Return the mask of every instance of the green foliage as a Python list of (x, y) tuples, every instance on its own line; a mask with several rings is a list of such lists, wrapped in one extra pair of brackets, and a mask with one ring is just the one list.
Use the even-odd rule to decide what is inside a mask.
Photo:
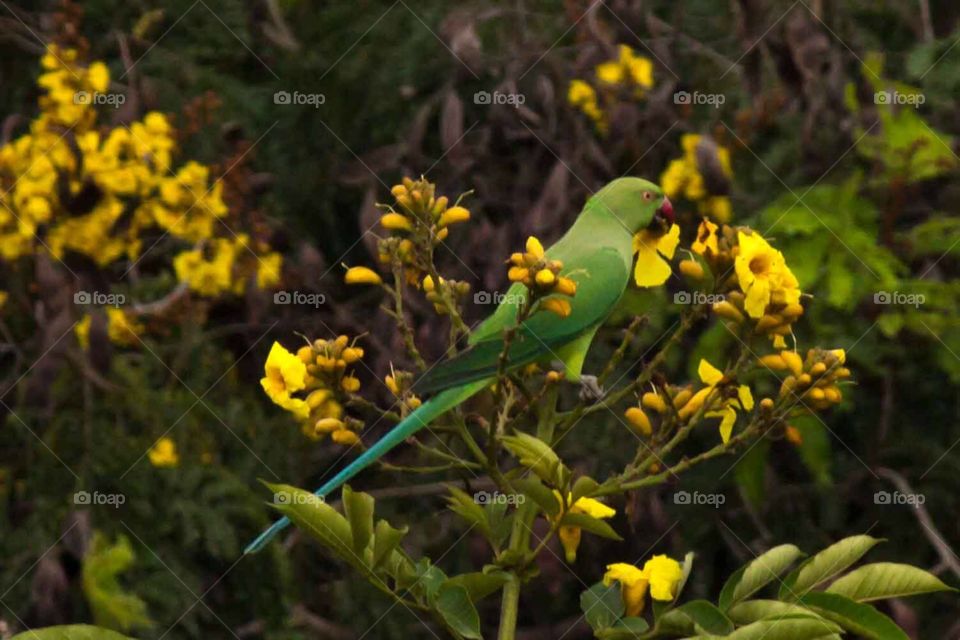
[(90, 549), (84, 559), (83, 570), (83, 589), (97, 625), (124, 632), (152, 625), (145, 602), (122, 586), (119, 579), (135, 562), (135, 556), (131, 545), (127, 537), (120, 535), (115, 543), (109, 543), (101, 533), (97, 532), (93, 538)]
[(63, 626), (49, 627), (27, 631), (16, 635), (10, 640), (130, 640), (129, 638), (109, 629), (85, 625), (65, 625)]
[[(881, 540), (864, 535), (842, 539), (804, 561), (785, 577), (781, 578), (803, 554), (796, 546), (787, 544), (771, 548), (734, 572), (726, 582), (715, 605), (705, 600), (693, 600), (678, 606), (685, 580), (679, 585), (674, 599), (665, 606), (654, 607), (653, 626), (647, 631), (646, 623), (632, 636), (616, 636), (642, 638), (781, 638), (785, 640), (845, 637), (849, 634), (873, 640), (904, 640), (908, 636), (891, 620), (867, 602), (940, 591), (954, 591), (932, 574), (911, 566), (892, 563), (867, 564), (851, 571), (846, 571)], [(581, 594), (581, 607), (597, 638), (607, 638), (606, 631), (616, 627), (624, 611), (618, 582), (607, 587), (599, 582)], [(779, 593), (777, 600), (753, 597), (764, 591), (771, 592), (778, 583)], [(689, 574), (693, 557), (687, 556), (685, 573)], [(826, 589), (819, 588), (832, 581)]]

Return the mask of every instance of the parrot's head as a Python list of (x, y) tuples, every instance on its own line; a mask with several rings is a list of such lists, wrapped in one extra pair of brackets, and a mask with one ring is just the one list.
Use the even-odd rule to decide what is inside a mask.
[(671, 203), (659, 186), (647, 180), (634, 177), (622, 177), (609, 183), (593, 196), (600, 204), (601, 208), (617, 218), (633, 234), (649, 228), (659, 233), (666, 233), (674, 223), (674, 211)]

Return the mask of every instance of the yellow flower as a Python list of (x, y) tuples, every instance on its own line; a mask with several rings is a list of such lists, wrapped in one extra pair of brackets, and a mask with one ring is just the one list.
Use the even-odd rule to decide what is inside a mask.
[(625, 563), (618, 563), (607, 565), (607, 571), (603, 577), (603, 582), (607, 587), (615, 581), (621, 584), (621, 593), (624, 603), (626, 616), (637, 616), (642, 613), (645, 605), (645, 598), (648, 587), (652, 598), (659, 601), (672, 601), (677, 595), (677, 588), (683, 577), (683, 569), (679, 562), (664, 555), (657, 555), (647, 560), (642, 570), (633, 565)]
[[(719, 429), (721, 438), (724, 445), (728, 442), (735, 424), (738, 410), (751, 411), (755, 405), (749, 386), (739, 385), (736, 398), (720, 398), (720, 407), (706, 411), (704, 417), (721, 417), (721, 423)], [(706, 359), (701, 359), (698, 369), (698, 373), (701, 379), (707, 386), (694, 395), (681, 412), (681, 416), (690, 415), (700, 408), (714, 389), (724, 380), (724, 373), (713, 366)], [(717, 403), (716, 393), (714, 398), (711, 402), (712, 406)], [(692, 410), (687, 408), (692, 406)]]
[(291, 397), (291, 393), (304, 389), (306, 385), (306, 367), (300, 358), (288, 351), (278, 342), (274, 342), (264, 367), (265, 375), (261, 380), (261, 386), (274, 403), (295, 414), (298, 418), (305, 419), (309, 414), (309, 407), (305, 401)]
[(270, 252), (260, 257), (256, 275), (256, 283), (258, 288), (266, 289), (279, 284), (282, 264), (282, 256), (276, 252)]
[(570, 82), (568, 90), (568, 100), (571, 105), (581, 107), (588, 104), (596, 105), (596, 92), (594, 88), (583, 80), (575, 79)]
[(636, 284), (641, 287), (650, 287), (662, 285), (672, 275), (668, 260), (672, 259), (679, 241), (680, 229), (678, 225), (673, 225), (667, 233), (659, 236), (648, 230), (644, 230), (635, 235), (633, 241), (633, 249), (637, 256), (634, 274)]
[(381, 277), (374, 271), (366, 267), (352, 267), (347, 270), (344, 281), (348, 284), (373, 284), (375, 285), (383, 283)]
[(649, 585), (648, 579), (642, 570), (633, 565), (625, 563), (614, 563), (607, 566), (607, 570), (603, 577), (603, 585), (610, 586), (615, 580), (621, 584), (621, 594), (625, 607), (625, 615), (631, 617), (639, 616), (644, 610), (646, 593)]
[[(617, 514), (615, 510), (599, 501), (591, 498), (583, 497), (578, 499), (567, 511), (571, 513), (582, 513), (597, 519), (608, 519)], [(572, 563), (576, 560), (576, 554), (581, 538), (581, 528), (573, 526), (566, 525), (559, 528), (558, 536), (564, 549), (567, 562)], [(559, 492), (553, 491), (560, 504), (565, 507), (563, 499)], [(567, 502), (573, 497), (568, 495)]]
[(148, 457), (152, 465), (156, 467), (174, 467), (178, 465), (179, 461), (179, 456), (177, 452), (175, 443), (170, 437), (164, 436), (159, 439), (151, 448), (148, 453)]
[(624, 80), (625, 70), (623, 66), (617, 61), (608, 61), (597, 65), (595, 70), (596, 76), (598, 80), (604, 83), (612, 85), (620, 84)]
[(739, 231), (738, 236), (739, 251), (735, 260), (735, 270), (739, 281), (739, 285), (746, 297), (744, 306), (749, 315), (754, 318), (761, 318), (771, 301), (781, 304), (799, 304), (800, 292), (798, 282), (793, 274), (787, 266), (782, 253), (770, 246), (764, 238), (757, 233), (747, 234)]
[(657, 555), (648, 560), (643, 567), (643, 573), (647, 576), (650, 586), (650, 592), (653, 599), (661, 601), (672, 601), (676, 596), (677, 587), (683, 576), (683, 571), (679, 562), (664, 555)]
[(712, 222), (708, 219), (704, 218), (699, 225), (695, 241), (691, 245), (692, 250), (701, 255), (706, 255), (708, 251), (714, 255), (719, 254), (718, 237), (718, 225)]
[(109, 307), (106, 309), (108, 324), (108, 338), (113, 343), (122, 346), (129, 346), (135, 344), (139, 341), (138, 335), (144, 330), (144, 326), (140, 323), (130, 318), (127, 313), (121, 309), (114, 307)]

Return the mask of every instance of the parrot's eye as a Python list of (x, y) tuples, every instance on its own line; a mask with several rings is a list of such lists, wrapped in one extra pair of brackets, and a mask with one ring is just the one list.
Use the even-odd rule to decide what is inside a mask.
[(644, 192), (643, 193), (643, 198), (645, 201), (649, 201), (653, 199), (653, 196), (652, 192), (646, 191)]

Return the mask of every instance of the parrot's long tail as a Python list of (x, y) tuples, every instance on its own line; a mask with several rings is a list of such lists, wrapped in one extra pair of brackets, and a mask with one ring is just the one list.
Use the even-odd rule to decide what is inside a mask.
[[(447, 411), (465, 401), (490, 384), (491, 380), (484, 379), (459, 387), (442, 391), (411, 413), (383, 437), (313, 493), (320, 498), (325, 497), (339, 488), (353, 477), (376, 461), (406, 439)], [(250, 554), (259, 551), (291, 523), (288, 518), (284, 517), (263, 532), (246, 547), (244, 554)]]

